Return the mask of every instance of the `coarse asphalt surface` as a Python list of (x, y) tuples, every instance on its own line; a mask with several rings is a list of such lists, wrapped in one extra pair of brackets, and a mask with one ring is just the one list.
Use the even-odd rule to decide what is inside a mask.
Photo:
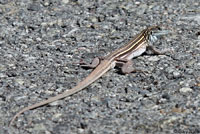
[[(165, 1), (144, 0), (140, 1), (130, 0), (59, 0), (0, 0), (0, 134), (87, 134), (131, 134), (138, 133), (142, 134), (149, 133), (200, 133), (200, 18), (200, 4), (199, 0)], [(168, 48), (173, 49), (173, 52), (166, 55), (153, 55), (145, 54), (137, 58), (133, 59), (134, 67), (143, 70), (148, 73), (140, 73), (138, 72), (125, 75), (120, 74), (117, 69), (112, 69), (101, 78), (83, 90), (69, 97), (35, 109), (26, 112), (16, 119), (12, 127), (8, 127), (9, 122), (16, 113), (23, 108), (50, 97), (58, 94), (75, 86), (78, 82), (86, 77), (92, 71), (81, 68), (78, 64), (81, 61), (91, 62), (94, 57), (99, 57), (104, 56), (128, 42), (131, 38), (145, 28), (153, 25), (161, 25), (163, 29), (171, 30), (171, 32), (157, 41), (154, 46), (161, 50)]]

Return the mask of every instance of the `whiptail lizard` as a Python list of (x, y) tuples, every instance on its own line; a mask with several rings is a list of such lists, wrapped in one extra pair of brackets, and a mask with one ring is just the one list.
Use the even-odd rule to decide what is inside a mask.
[(160, 52), (150, 45), (149, 46), (149, 42), (152, 42), (155, 37), (152, 34), (153, 31), (158, 31), (161, 29), (157, 26), (153, 26), (145, 29), (142, 32), (138, 34), (130, 41), (124, 46), (116, 50), (112, 53), (103, 58), (102, 62), (97, 58), (94, 59), (91, 65), (83, 65), (93, 68), (95, 68), (84, 80), (79, 83), (75, 87), (60, 94), (54, 97), (51, 97), (47, 99), (33, 105), (26, 107), (17, 113), (16, 114), (12, 119), (9, 125), (10, 126), (11, 126), (15, 119), (20, 115), (26, 111), (29, 110), (42, 106), (60, 99), (64, 98), (82, 90), (95, 81), (108, 71), (109, 69), (113, 68), (117, 65), (120, 65), (121, 69), (123, 73), (130, 73), (135, 71), (136, 70), (132, 67), (132, 63), (131, 59), (135, 57), (139, 56), (146, 51), (147, 48), (150, 48), (154, 53), (158, 54), (162, 54), (162, 52)]

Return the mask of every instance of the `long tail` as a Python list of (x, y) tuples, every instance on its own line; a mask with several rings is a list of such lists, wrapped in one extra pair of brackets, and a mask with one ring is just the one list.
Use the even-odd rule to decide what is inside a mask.
[(20, 116), (20, 115), (26, 111), (42, 106), (55, 101), (66, 97), (71, 95), (77, 92), (78, 92), (86, 87), (95, 81), (99, 78), (106, 72), (110, 69), (110, 63), (108, 62), (104, 62), (104, 64), (101, 63), (94, 71), (93, 69), (93, 72), (87, 77), (76, 86), (75, 87), (60, 94), (56, 96), (48, 98), (47, 100), (44, 100), (40, 102), (27, 107), (26, 107), (20, 111), (14, 116), (9, 124), (9, 128), (12, 125), (16, 118)]

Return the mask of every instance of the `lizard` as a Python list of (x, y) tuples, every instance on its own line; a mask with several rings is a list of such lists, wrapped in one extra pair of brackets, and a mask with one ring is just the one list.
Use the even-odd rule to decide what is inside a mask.
[[(137, 57), (141, 55), (148, 49), (152, 50), (155, 54), (162, 54), (166, 53), (164, 51), (162, 52), (154, 48), (150, 43), (154, 42), (156, 40), (156, 36), (159, 35), (159, 31), (158, 34), (156, 35), (156, 33), (154, 37), (152, 32), (161, 30), (162, 29), (158, 26), (150, 26), (140, 32), (140, 33), (133, 37), (134, 38), (127, 43), (127, 44), (111, 53), (103, 58), (102, 60), (99, 58), (95, 58), (89, 66), (89, 64), (81, 65), (84, 67), (95, 68), (88, 76), (74, 87), (73, 88), (55, 96), (34, 104), (30, 106), (23, 108), (22, 110), (15, 114), (15, 115), (10, 122), (9, 125), (10, 126), (12, 125), (16, 118), (26, 111), (37, 108), (55, 101), (66, 97), (74, 94), (85, 88), (94, 82), (98, 79), (110, 69), (115, 67), (116, 66), (120, 66), (122, 73), (127, 74), (133, 72), (137, 71), (136, 70), (132, 65), (132, 63), (131, 59)], [(160, 32), (160, 36), (164, 33)]]

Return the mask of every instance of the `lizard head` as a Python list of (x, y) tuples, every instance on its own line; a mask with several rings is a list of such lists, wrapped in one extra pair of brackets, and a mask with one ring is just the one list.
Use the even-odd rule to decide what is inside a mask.
[(150, 26), (152, 27), (147, 27), (149, 28), (145, 29), (145, 33), (144, 33), (146, 37), (146, 39), (150, 41), (151, 42), (156, 42), (158, 39), (159, 38), (164, 35), (168, 34), (170, 32), (167, 30), (163, 30), (159, 27), (161, 26)]

